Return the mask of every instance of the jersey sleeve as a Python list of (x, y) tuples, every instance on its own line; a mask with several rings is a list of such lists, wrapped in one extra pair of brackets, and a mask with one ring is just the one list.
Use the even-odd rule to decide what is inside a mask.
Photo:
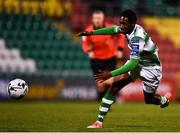
[(143, 48), (145, 44), (145, 42), (142, 38), (138, 37), (133, 37), (130, 42), (131, 49), (130, 54), (130, 59), (135, 59), (139, 60), (140, 58), (140, 54), (143, 50)]
[(95, 30), (92, 31), (92, 35), (110, 35), (117, 34), (122, 32), (121, 28), (117, 26), (111, 26), (113, 27), (108, 27), (102, 28)]
[(137, 37), (144, 39), (145, 39), (147, 33), (146, 33), (142, 27), (137, 27), (135, 31), (134, 36)]

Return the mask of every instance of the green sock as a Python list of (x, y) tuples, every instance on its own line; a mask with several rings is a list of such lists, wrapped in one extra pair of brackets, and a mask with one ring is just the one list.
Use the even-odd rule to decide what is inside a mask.
[(114, 95), (107, 93), (106, 93), (102, 100), (102, 103), (99, 109), (99, 113), (97, 119), (97, 121), (102, 122), (103, 122), (104, 118), (109, 110), (115, 99), (115, 95)]

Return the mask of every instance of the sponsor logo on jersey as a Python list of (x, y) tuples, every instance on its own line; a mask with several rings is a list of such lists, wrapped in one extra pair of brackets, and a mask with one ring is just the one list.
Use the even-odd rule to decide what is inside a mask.
[(132, 44), (132, 46), (131, 55), (136, 56), (138, 56), (139, 52), (139, 45), (137, 44)]

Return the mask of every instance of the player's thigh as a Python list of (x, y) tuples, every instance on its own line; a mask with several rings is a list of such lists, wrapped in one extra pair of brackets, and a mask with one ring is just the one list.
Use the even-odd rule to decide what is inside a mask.
[[(116, 83), (116, 84), (120, 82), (122, 81), (120, 80), (124, 80), (127, 79), (128, 81), (128, 79), (131, 80), (132, 80), (129, 76), (129, 74), (125, 73), (127, 74), (124, 74), (113, 77), (110, 78), (101, 83), (102, 84), (109, 86), (109, 87)], [(131, 79), (129, 79), (129, 78), (130, 78)]]
[(140, 73), (140, 76), (142, 77), (140, 77), (143, 81), (143, 90), (148, 93), (155, 93), (160, 83), (162, 77), (162, 73), (160, 69), (161, 69), (159, 66), (159, 69), (154, 68), (156, 69), (151, 68), (153, 69), (143, 69), (143, 67)]
[(111, 87), (114, 80), (114, 77), (112, 77), (108, 79), (103, 82), (99, 81), (100, 82), (96, 82), (97, 85), (100, 90), (106, 90), (110, 88)]

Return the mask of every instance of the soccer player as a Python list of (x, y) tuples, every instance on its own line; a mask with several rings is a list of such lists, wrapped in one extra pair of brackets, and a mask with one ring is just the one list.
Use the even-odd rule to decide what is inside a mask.
[[(82, 47), (83, 51), (87, 54), (90, 60), (91, 67), (94, 75), (98, 73), (98, 70), (102, 70), (111, 71), (117, 68), (116, 67), (117, 58), (122, 58), (123, 54), (123, 48), (126, 42), (126, 39), (124, 35), (122, 34), (118, 34), (116, 35), (111, 35), (91, 36), (84, 36), (82, 39)], [(87, 31), (97, 30), (98, 29), (108, 27), (112, 27), (114, 24), (109, 23), (105, 22), (105, 15), (103, 11), (99, 10), (95, 10), (92, 14), (92, 24), (87, 27), (86, 30)], [(98, 100), (101, 100), (104, 96), (106, 92), (109, 87), (101, 85), (99, 82), (96, 82), (98, 90)]]
[(93, 35), (108, 34), (114, 34), (123, 33), (126, 35), (128, 42), (128, 46), (130, 49), (130, 59), (121, 67), (115, 70), (111, 71), (103, 71), (95, 76), (96, 81), (102, 82), (110, 78), (112, 79), (110, 84), (111, 86), (103, 98), (102, 102), (96, 122), (86, 128), (102, 128), (104, 119), (106, 115), (114, 101), (116, 93), (123, 88), (123, 87), (139, 78), (143, 81), (143, 85), (144, 99), (146, 104), (151, 104), (158, 105), (162, 108), (166, 107), (169, 103), (169, 99), (171, 94), (167, 92), (165, 96), (161, 96), (155, 92), (159, 85), (160, 81), (162, 77), (162, 70), (160, 60), (158, 56), (158, 49), (154, 42), (153, 42), (151, 38), (141, 26), (136, 23), (137, 18), (135, 13), (131, 10), (126, 10), (122, 12), (120, 19), (120, 26), (98, 29), (100, 30), (94, 30), (90, 32), (85, 31), (79, 34), (81, 36)]

